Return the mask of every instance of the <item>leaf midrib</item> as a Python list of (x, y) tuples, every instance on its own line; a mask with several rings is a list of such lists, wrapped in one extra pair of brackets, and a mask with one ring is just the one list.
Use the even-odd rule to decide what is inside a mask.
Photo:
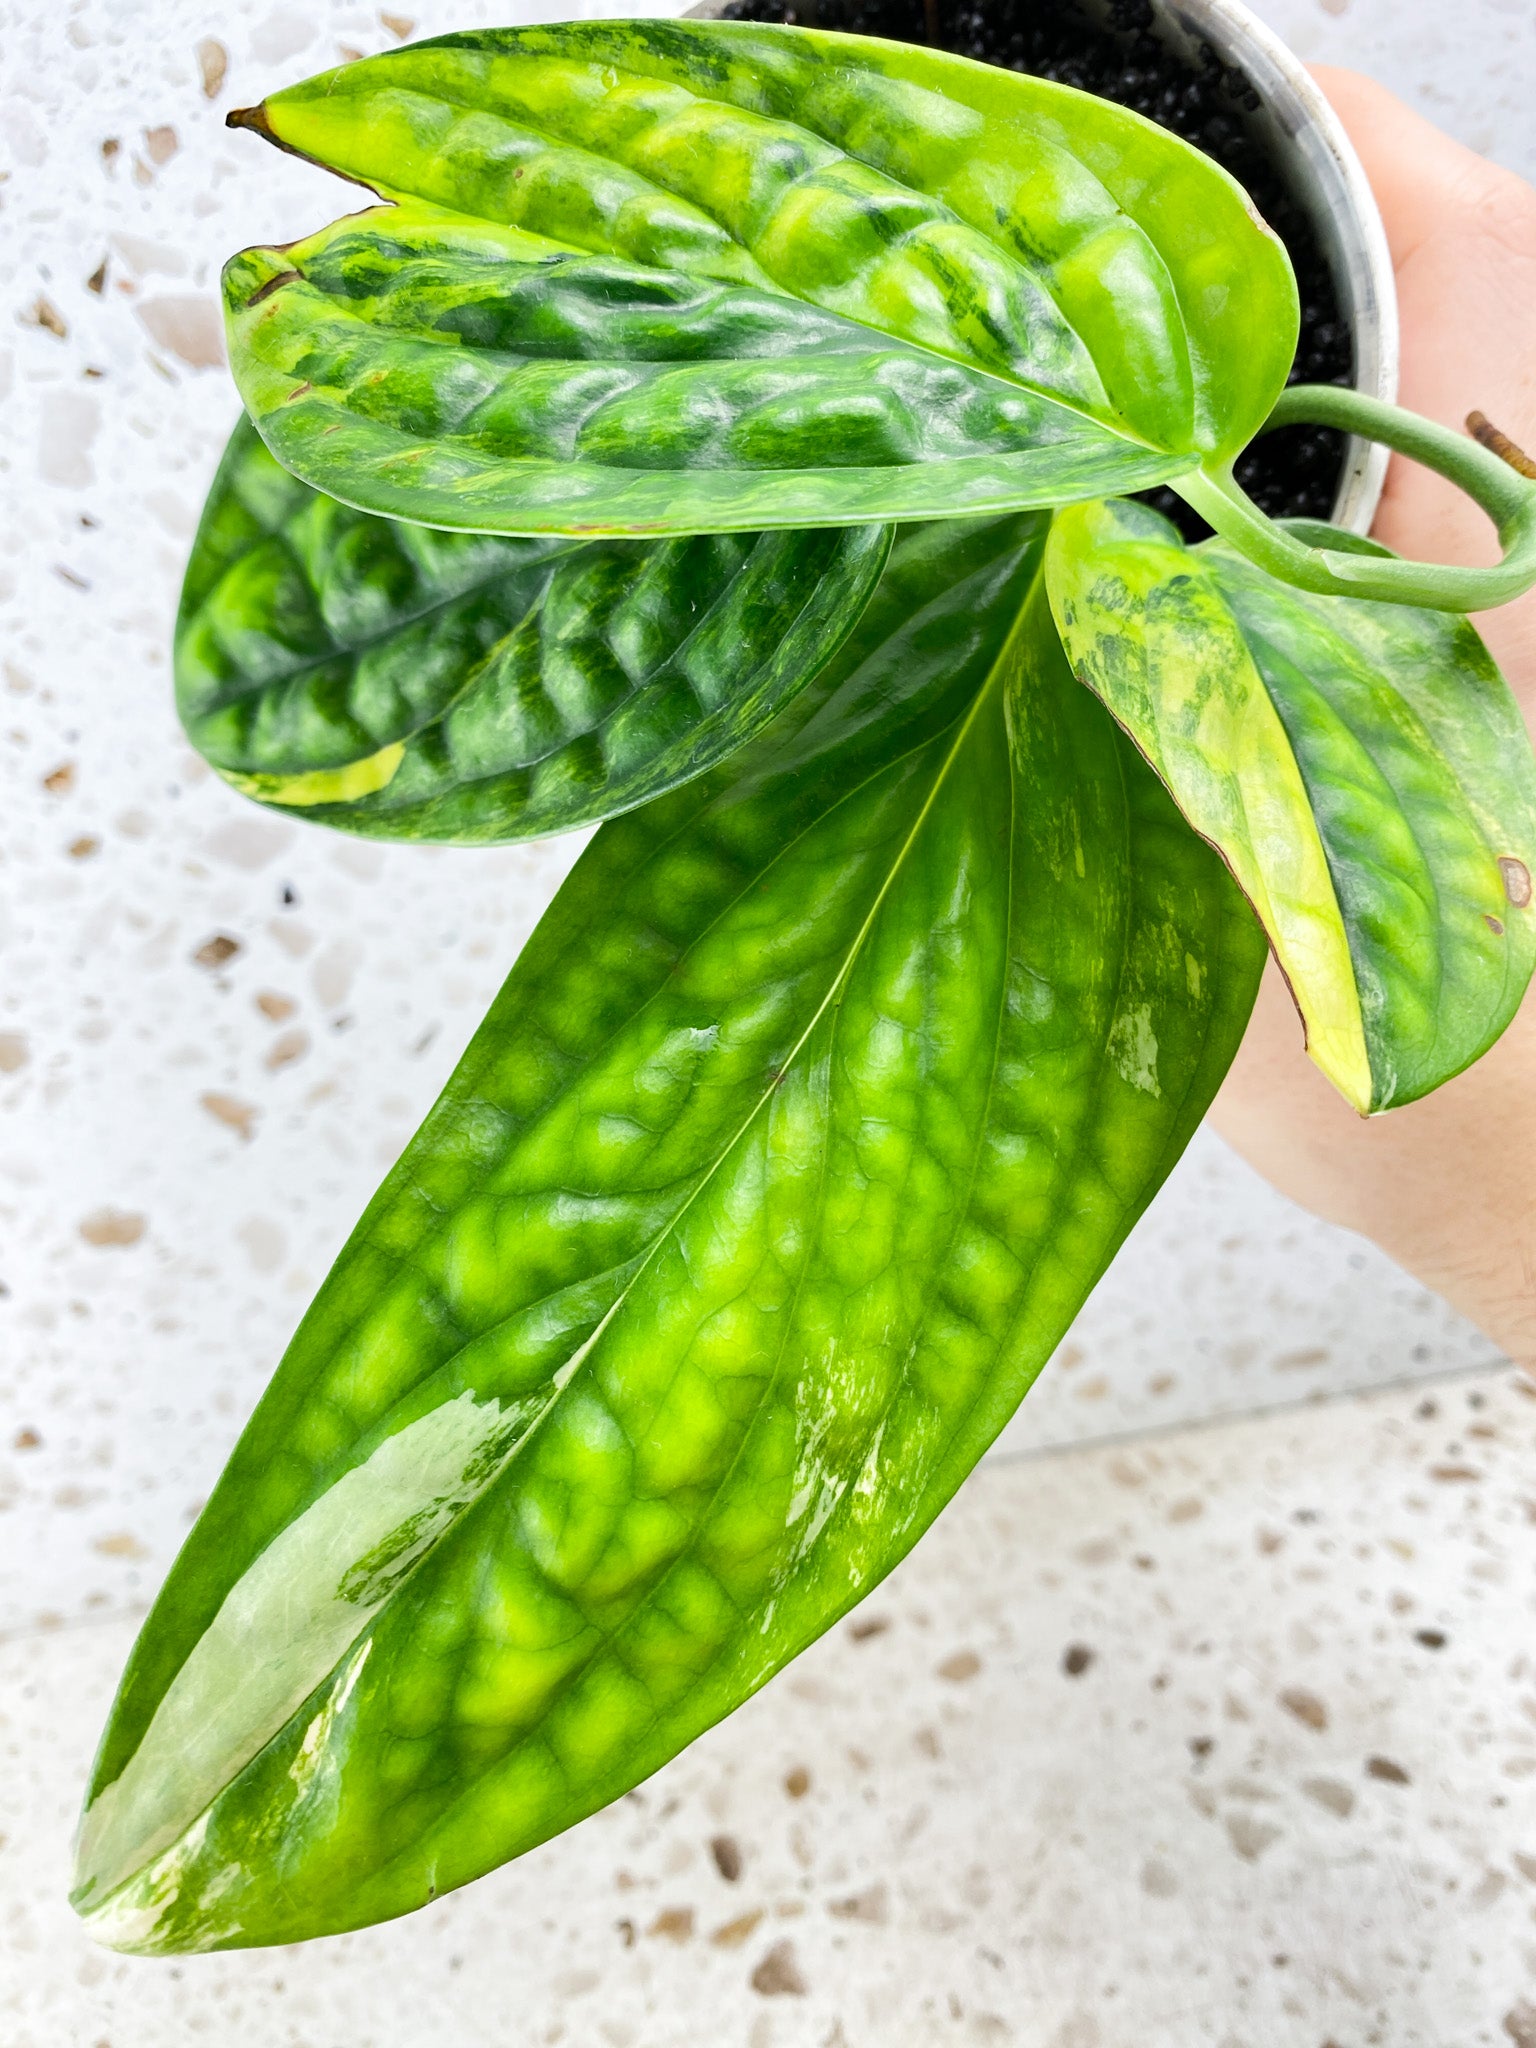
[[(791, 303), (812, 306), (826, 317), (842, 321), (880, 338), (885, 347), (907, 351), (938, 361), (951, 362), (1008, 390), (1025, 390), (1042, 401), (1081, 418), (1132, 445), (1161, 453), (1195, 453), (1163, 447), (1138, 435), (1121, 416), (1106, 416), (1043, 384), (999, 370), (972, 357), (893, 333), (858, 315), (824, 305), (779, 283), (763, 271), (751, 247), (704, 207), (658, 183), (620, 157), (605, 155), (584, 145), (571, 142), (535, 122), (519, 120), (446, 91), (413, 86), (405, 89), (425, 100), (449, 107), (459, 114), (490, 114), (540, 140), (550, 149), (566, 149), (586, 157), (599, 166), (617, 164), (659, 198), (697, 207), (697, 211), (728, 237), (732, 245), (749, 257), (767, 282), (763, 285), (730, 279), (709, 279), (725, 289), (765, 289)], [(413, 205), (429, 208), (437, 214), (505, 229), (517, 225), (485, 214), (469, 213), (406, 187), (390, 185), (386, 180), (339, 170), (325, 159), (300, 148), (291, 152), (377, 195), (383, 202), (408, 214)], [(989, 235), (984, 237), (1001, 257), (1014, 265), (1049, 297), (1067, 331), (1084, 347), (1090, 361), (1096, 361), (1088, 344), (1063, 307), (1052, 280)], [(888, 179), (896, 190), (912, 192), (942, 208), (950, 221), (975, 233), (984, 233), (965, 221), (944, 201), (918, 187), (904, 185), (889, 174), (808, 128), (804, 132), (836, 150), (844, 161), (856, 163)], [(636, 262), (611, 248), (592, 248), (565, 239), (542, 228), (532, 232), (579, 257), (609, 257), (619, 261)], [(652, 270), (657, 275), (683, 277), (696, 284), (704, 274), (635, 262), (637, 268)], [(715, 99), (691, 86), (687, 88), (701, 103), (740, 112), (733, 102)], [(907, 242), (917, 230), (908, 228), (890, 247), (896, 248)], [(303, 281), (330, 301), (332, 297), (301, 271)], [(815, 173), (805, 171), (792, 181), (786, 190)], [(1094, 175), (1086, 162), (1081, 166), (1090, 177)], [(1101, 186), (1112, 205), (1114, 197)], [(645, 78), (650, 74), (632, 73), (634, 77)], [(616, 362), (630, 362), (629, 358), (614, 358)], [(734, 361), (738, 358), (720, 358), (711, 360)], [(1150, 242), (1160, 261), (1165, 260)]]
[[(976, 719), (998, 682), (1022, 616), (1022, 605), (1005, 644), (967, 709), (956, 719), (953, 739), (869, 909), (817, 1008), (769, 1083), (664, 1228), (659, 1231), (615, 1302), (564, 1370), (566, 1378), (552, 1390), (551, 1398), (462, 1514), (468, 1514), (502, 1479), (557, 1405), (559, 1396), (626, 1304), (633, 1287), (774, 1096), (778, 1081), (800, 1056), (831, 1004), (839, 1001), (885, 900), (918, 840)], [(649, 1601), (696, 1548), (705, 1530), (701, 1511), (686, 1542), (624, 1616), (607, 1629), (588, 1621), (596, 1639), (584, 1661), (563, 1676), (540, 1705), (541, 1721), (589, 1670), (592, 1660)], [(440, 1833), (455, 1810), (496, 1764), (493, 1760), (469, 1778), (432, 1822), (431, 1834)], [(745, 1452), (750, 1426), (743, 1430), (735, 1452), (710, 1491), (710, 1501), (718, 1499)], [(384, 1860), (369, 1874), (368, 1883), (377, 1883), (404, 1857), (420, 1852), (417, 1843)], [(930, 739), (883, 764), (879, 774), (934, 741)], [(410, 1577), (455, 1526), (455, 1520), (413, 1566)], [(851, 790), (820, 816), (829, 817), (856, 793)], [(388, 1601), (367, 1622), (371, 1630), (388, 1608)], [(782, 1352), (768, 1383), (775, 1381)], [(856, 788), (863, 788), (872, 777), (866, 777)], [(825, 1182), (818, 1181), (818, 1201)]]
[[(266, 691), (302, 681), (341, 660), (353, 666), (406, 630), (445, 613), (455, 605), (480, 596), (500, 582), (528, 572), (504, 565), (470, 582), (449, 596), (438, 598), (393, 619), (388, 625), (354, 642), (336, 642), (329, 653), (298, 662), (209, 702), (198, 714), (199, 721), (218, 712), (260, 698)], [(538, 567), (548, 572), (517, 620), (475, 661), (451, 695), (417, 722), (374, 744), (374, 749), (416, 741), (435, 726), (441, 725), (475, 687), (504, 648), (545, 606), (554, 570), (584, 550), (626, 546), (638, 551), (673, 544), (685, 536), (651, 540), (573, 538), (568, 546), (554, 548)], [(472, 788), (517, 773), (527, 773), (599, 731), (611, 716), (653, 683), (662, 670), (674, 665), (730, 597), (755, 547), (667, 654), (631, 682), (625, 697), (592, 726), (563, 736), (539, 755), (484, 775), (457, 777), (454, 789)], [(754, 665), (749, 681), (757, 679), (778, 647), (800, 626), (816, 599), (818, 583), (836, 567), (830, 560), (818, 578), (808, 580), (804, 599), (768, 654)], [(318, 588), (289, 532), (287, 520), (263, 536), (280, 544), (323, 617)], [(241, 767), (214, 763), (242, 775), (293, 776), (312, 772), (316, 764), (307, 761), (276, 767), (269, 762)], [(239, 569), (241, 557), (228, 567), (193, 616), (204, 616), (227, 580)], [(409, 805), (373, 805), (374, 810), (408, 811), (431, 799), (413, 799)], [(346, 761), (322, 764), (327, 769), (345, 768), (368, 755), (351, 755)], [(839, 549), (845, 536), (857, 535), (858, 527), (837, 529)], [(770, 529), (754, 539), (777, 538), (786, 530)], [(328, 811), (348, 812), (353, 805), (326, 805)], [(409, 526), (415, 522), (391, 520), (392, 525)], [(364, 518), (384, 519), (386, 515), (364, 514)], [(317, 498), (328, 495), (310, 486)]]
[[(1001, 654), (979, 687), (971, 703), (955, 720), (954, 736), (934, 774), (933, 780), (870, 906), (814, 1012), (781, 1063), (775, 1076), (762, 1090), (728, 1138), (722, 1141), (712, 1162), (698, 1178), (679, 1207), (638, 1258), (629, 1280), (589, 1337), (560, 1369), (551, 1385), (548, 1400), (482, 1486), (392, 1588), (388, 1597), (365, 1621), (334, 1663), (322, 1674), (291, 1715), (268, 1735), (232, 1778), (225, 1781), (203, 1808), (188, 1818), (175, 1840), (182, 1840), (297, 1719), (303, 1715), (310, 1704), (334, 1678), (335, 1672), (365, 1634), (373, 1630), (442, 1542), (501, 1480), (557, 1407), (560, 1396), (611, 1323), (625, 1306), (635, 1285), (709, 1184), (776, 1091), (778, 1078), (797, 1060), (831, 1002), (838, 997), (867, 939), (874, 922), (920, 834), (976, 717), (996, 684), (1003, 664)], [(800, 839), (850, 801), (873, 780), (934, 743), (938, 735), (919, 740), (870, 771), (776, 851), (773, 860), (720, 911), (705, 930), (712, 929), (749, 888), (760, 884), (763, 875), (771, 872)], [(124, 1888), (135, 1883), (175, 1846), (174, 1841), (168, 1849), (136, 1866), (121, 1882), (92, 1907), (94, 1912), (104, 1909)], [(124, 1770), (147, 1738), (164, 1698), (163, 1693), (132, 1751), (124, 1761)], [(585, 1664), (560, 1683), (546, 1703), (545, 1711), (575, 1682)], [(433, 1824), (435, 1830), (471, 1788), (466, 1785)], [(379, 1877), (399, 1859), (397, 1855), (379, 1866), (374, 1876)], [(612, 1630), (599, 1634), (599, 1644), (610, 1639)], [(672, 837), (680, 837), (689, 827), (684, 823)], [(562, 1098), (575, 1083), (574, 1078), (559, 1094)], [(264, 1554), (275, 1534), (255, 1556)], [(720, 1484), (737, 1462), (734, 1457)], [(654, 994), (643, 1008), (655, 1001)]]

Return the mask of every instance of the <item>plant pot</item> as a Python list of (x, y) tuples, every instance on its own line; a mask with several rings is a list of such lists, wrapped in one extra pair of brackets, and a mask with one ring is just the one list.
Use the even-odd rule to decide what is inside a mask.
[[(1396, 398), (1398, 359), (1396, 298), (1391, 263), (1380, 216), (1361, 165), (1334, 112), (1298, 58), (1238, 0), (1150, 0), (1151, 34), (1195, 76), (1219, 58), (1230, 112), (1272, 166), (1323, 259), (1339, 314), (1351, 337), (1356, 389), (1387, 402)], [(880, 27), (902, 10), (880, 0), (740, 0), (706, 0), (688, 11), (698, 17), (792, 18), (806, 25), (834, 27), (853, 21)], [(1351, 438), (1343, 445), (1330, 515), (1336, 524), (1361, 534), (1368, 531), (1380, 497), (1388, 456), (1386, 449)], [(1105, 43), (1126, 42), (1133, 32), (1114, 23), (1127, 18), (1126, 0), (1073, 0), (1086, 22), (1103, 25)], [(904, 0), (912, 15), (911, 40), (921, 40), (922, 0)], [(1289, 509), (1272, 501), (1266, 510)]]

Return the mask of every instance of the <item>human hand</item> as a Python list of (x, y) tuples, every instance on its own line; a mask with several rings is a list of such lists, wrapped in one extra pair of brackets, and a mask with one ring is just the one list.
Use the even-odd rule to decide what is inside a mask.
[[(1281, 1191), (1321, 1216), (1362, 1233), (1471, 1317), (1528, 1369), (1536, 1369), (1536, 995), (1529, 999), (1503, 1038), (1476, 1066), (1425, 1100), (1367, 1122), (1356, 1117), (1305, 1056), (1297, 1013), (1271, 960), (1245, 1042), (1211, 1114), (1220, 1133)], [(1520, 446), (1536, 452), (1536, 189), (1446, 137), (1374, 81), (1348, 71), (1323, 69), (1316, 73), (1359, 153), (1381, 209), (1395, 269), (1402, 327), (1401, 403), (1458, 430), (1470, 410), (1479, 409)], [(1492, 563), (1498, 552), (1491, 526), (1471, 502), (1437, 476), (1394, 457), (1373, 533), (1399, 553), (1445, 562)], [(1534, 592), (1476, 621), (1536, 734), (1536, 596)]]

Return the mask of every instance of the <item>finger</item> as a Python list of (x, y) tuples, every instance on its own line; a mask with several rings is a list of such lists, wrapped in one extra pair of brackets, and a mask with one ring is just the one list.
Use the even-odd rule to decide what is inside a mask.
[[(1527, 450), (1536, 445), (1536, 355), (1528, 342), (1536, 312), (1536, 192), (1520, 177), (1487, 162), (1435, 128), (1375, 81), (1354, 72), (1322, 68), (1315, 74), (1357, 149), (1381, 209), (1394, 262), (1402, 333), (1400, 399), (1405, 406), (1458, 430), (1475, 407)], [(1395, 456), (1373, 532), (1396, 551), (1422, 558), (1462, 563), (1491, 563), (1499, 552), (1489, 521), (1471, 501), (1443, 480)], [(1536, 732), (1536, 597), (1535, 593), (1477, 621)]]

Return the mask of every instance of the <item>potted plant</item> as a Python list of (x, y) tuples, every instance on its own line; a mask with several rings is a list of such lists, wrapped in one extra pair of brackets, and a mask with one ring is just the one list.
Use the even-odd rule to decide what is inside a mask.
[[(81, 1830), (76, 1904), (103, 1940), (142, 1953), (280, 1942), (361, 1925), (419, 1907), (615, 1798), (737, 1704), (860, 1599), (909, 1549), (1006, 1420), (1196, 1126), (1241, 1037), (1267, 946), (1288, 974), (1315, 1061), (1363, 1115), (1420, 1097), (1481, 1055), (1513, 1015), (1536, 958), (1536, 770), (1516, 708), (1465, 616), (1536, 581), (1536, 488), (1494, 452), (1347, 389), (1286, 386), (1298, 325), (1291, 266), (1236, 184), (1179, 140), (1105, 102), (936, 51), (748, 23), (619, 21), (449, 37), (328, 73), (234, 118), (385, 198), (299, 243), (237, 255), (224, 278), (234, 367), (247, 412), (216, 479), (188, 567), (175, 667), (188, 734), (232, 786), (291, 815), (371, 836), (481, 844), (606, 819), (311, 1308), (143, 1628), (103, 1741)], [(1407, 562), (1332, 526), (1266, 519), (1232, 466), (1274, 419), (1368, 434), (1460, 482), (1496, 519), (1504, 560), (1475, 572)], [(1220, 536), (1196, 548), (1132, 493), (1170, 485)]]

